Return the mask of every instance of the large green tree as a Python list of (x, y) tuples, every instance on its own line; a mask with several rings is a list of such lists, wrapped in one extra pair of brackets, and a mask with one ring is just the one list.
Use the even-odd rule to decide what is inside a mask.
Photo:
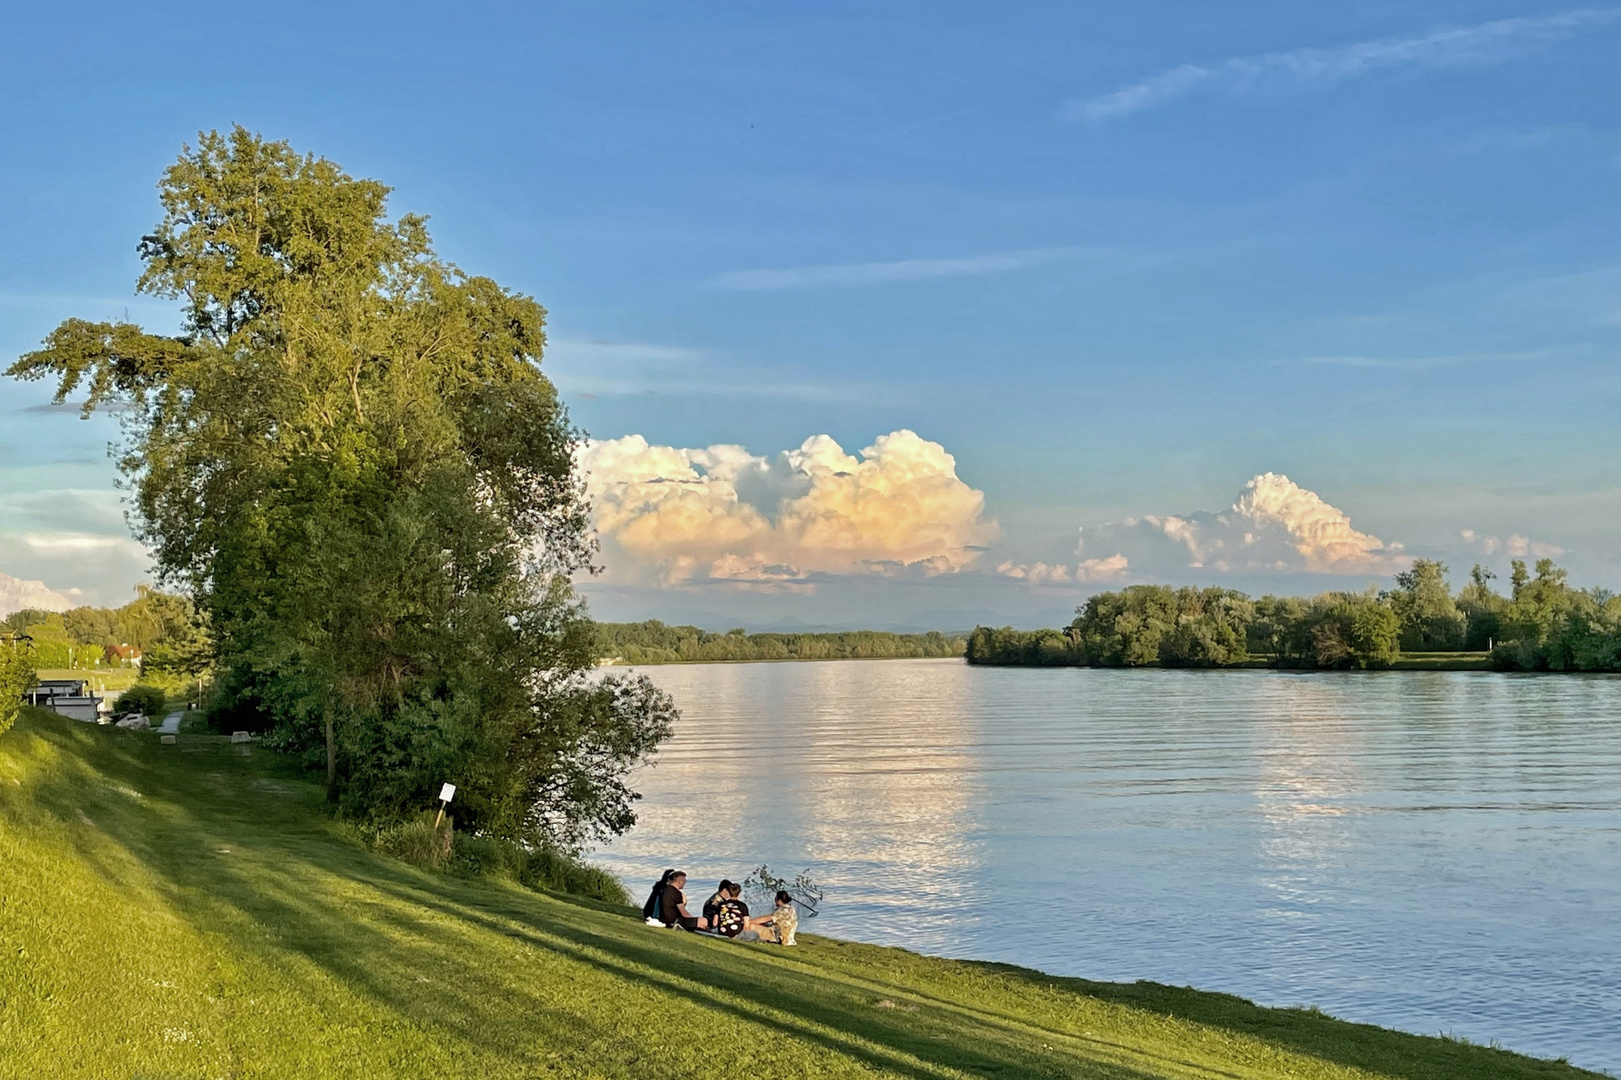
[(1416, 559), (1410, 568), (1395, 575), (1396, 587), (1390, 595), (1390, 602), (1400, 622), (1400, 643), (1402, 648), (1413, 651), (1453, 651), (1463, 647), (1467, 625), (1466, 617), (1452, 597), (1446, 577), (1448, 567), (1436, 560)]
[(205, 135), (167, 170), (160, 184), (164, 218), (140, 243), (139, 291), (179, 302), (183, 333), (164, 337), (127, 323), (65, 322), (9, 370), (22, 378), (56, 377), (59, 402), (83, 387), (86, 411), (110, 405), (123, 410), (127, 436), (121, 460), (135, 487), (133, 521), (165, 580), (184, 586), (207, 619), (230, 707), (269, 718), (285, 742), (323, 752), (331, 796), (360, 812), (383, 815), (422, 805), (441, 780), (457, 781), (460, 820), (500, 834), (574, 842), (627, 828), (633, 796), (622, 777), (667, 734), (673, 707), (651, 684), (591, 678), (593, 633), (569, 576), (588, 565), (592, 550), (587, 511), (572, 459), (580, 438), (540, 367), (545, 312), (534, 300), (452, 266), (434, 254), (422, 216), (386, 216), (387, 187), (238, 128)]

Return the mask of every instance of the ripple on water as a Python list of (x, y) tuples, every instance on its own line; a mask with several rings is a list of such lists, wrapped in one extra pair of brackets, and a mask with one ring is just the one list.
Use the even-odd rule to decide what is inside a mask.
[(1379, 674), (971, 669), (953, 660), (664, 666), (646, 672), (675, 695), (685, 714), (654, 768), (640, 772), (641, 824), (597, 857), (639, 889), (668, 865), (683, 865), (703, 888), (768, 860), (777, 871), (807, 867), (829, 888), (825, 912), (806, 929), (951, 956), (995, 959), (1099, 979), (1146, 979), (1231, 991), (1272, 1005), (1313, 1004), (1339, 1016), (1422, 1032), (1446, 1032), (1621, 1073), (1621, 766), (1621, 680), (1603, 677), (1519, 677), (1467, 672)]

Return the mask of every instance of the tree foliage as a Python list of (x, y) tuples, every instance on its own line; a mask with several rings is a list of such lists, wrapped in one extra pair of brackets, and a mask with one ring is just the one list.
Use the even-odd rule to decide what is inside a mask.
[(1469, 583), (1461, 589), (1457, 598), (1457, 605), (1465, 620), (1465, 632), (1464, 649), (1474, 651), (1489, 651), (1501, 635), (1501, 616), (1507, 600), (1491, 588), (1490, 583), (1496, 576), (1477, 563), (1471, 570)]
[(669, 626), (655, 619), (640, 623), (597, 623), (600, 657), (632, 664), (657, 664), (706, 661), (732, 661), (814, 659), (929, 658), (962, 656), (967, 639), (934, 631), (923, 634), (899, 634), (868, 630), (819, 633), (747, 633), (739, 627), (722, 635), (687, 625)]
[(13, 724), (21, 706), (23, 694), (34, 685), (36, 675), (35, 666), (26, 643), (17, 641), (11, 634), (0, 638), (0, 734), (4, 734)]
[(111, 650), (127, 646), (146, 654), (166, 644), (173, 648), (198, 648), (197, 635), (207, 636), (200, 614), (188, 598), (139, 585), (136, 599), (118, 608), (82, 606), (61, 613), (34, 609), (18, 610), (0, 621), (0, 626), (34, 638), (37, 664), (44, 668), (91, 668), (122, 663)]
[(1547, 559), (1537, 561), (1533, 577), (1522, 560), (1514, 560), (1514, 580), (1518, 582), (1510, 599), (1502, 605), (1499, 617), (1501, 635), (1491, 657), (1495, 666), (1510, 670), (1599, 671), (1621, 670), (1621, 599), (1601, 589), (1579, 590), (1568, 585), (1566, 572)]
[(1391, 604), (1400, 622), (1400, 646), (1411, 651), (1455, 651), (1462, 647), (1466, 638), (1467, 620), (1452, 596), (1446, 579), (1447, 567), (1436, 560), (1416, 559), (1409, 570), (1396, 574), (1396, 588), (1391, 594)]
[(387, 187), (240, 129), (205, 135), (166, 172), (160, 186), (164, 217), (138, 248), (145, 265), (138, 290), (180, 303), (184, 333), (164, 338), (129, 324), (67, 320), (10, 371), (21, 378), (55, 377), (59, 402), (83, 386), (88, 410), (112, 404), (126, 411), (122, 465), (134, 483), (134, 523), (164, 579), (183, 586), (203, 612), (221, 671), (222, 709), (276, 728), (283, 745), (325, 753), (331, 795), (355, 813), (392, 815), (426, 803), (441, 780), (456, 780), (460, 820), (496, 834), (572, 840), (624, 828), (631, 819), (623, 775), (667, 734), (671, 708), (652, 688), (592, 681), (594, 634), (568, 575), (587, 566), (592, 552), (585, 500), (572, 458), (580, 437), (540, 368), (546, 314), (536, 301), (446, 263), (433, 252), (422, 216), (386, 217)]
[(1103, 592), (1089, 599), (1071, 625), (1070, 637), (1090, 663), (1100, 666), (1141, 666), (1151, 664), (1198, 667), (1227, 665), (1247, 660), (1245, 628), (1253, 617), (1253, 605), (1240, 593), (1217, 588), (1201, 589), (1143, 585), (1129, 587), (1119, 593)]
[(1257, 600), (1226, 590), (1135, 586), (1090, 597), (1066, 631), (975, 628), (965, 650), (969, 663), (1023, 666), (1226, 666), (1254, 662), (1305, 668), (1384, 668), (1397, 663), (1403, 650), (1445, 652), (1467, 647), (1483, 653), (1491, 642), (1490, 663), (1504, 670), (1621, 671), (1621, 598), (1599, 589), (1579, 590), (1568, 585), (1566, 572), (1545, 558), (1536, 564), (1534, 577), (1521, 560), (1513, 560), (1513, 595), (1507, 599), (1489, 588), (1492, 575), (1477, 565), (1456, 598), (1448, 590), (1445, 565), (1422, 559), (1397, 577), (1394, 591), (1330, 592), (1311, 598), (1265, 596)]

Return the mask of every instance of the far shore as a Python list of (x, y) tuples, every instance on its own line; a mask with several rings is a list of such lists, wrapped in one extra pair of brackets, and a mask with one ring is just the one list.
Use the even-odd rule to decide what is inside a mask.
[[(1269, 656), (1257, 656), (1246, 662), (1218, 667), (1175, 666), (1156, 664), (1135, 666), (1132, 670), (1219, 671), (1274, 671), (1292, 673), (1319, 673), (1340, 671), (1348, 674), (1387, 671), (1492, 671), (1489, 652), (1468, 653), (1417, 653), (1403, 655), (1386, 668), (1348, 669), (1330, 669), (1282, 666)], [(964, 657), (779, 657), (773, 658), (628, 661), (618, 656), (600, 661), (599, 666), (619, 666), (630, 667), (729, 664), (863, 662), (907, 660), (957, 661), (967, 663)], [(1099, 670), (1125, 670), (1100, 665), (1007, 665), (979, 664), (975, 667), (1084, 667)]]

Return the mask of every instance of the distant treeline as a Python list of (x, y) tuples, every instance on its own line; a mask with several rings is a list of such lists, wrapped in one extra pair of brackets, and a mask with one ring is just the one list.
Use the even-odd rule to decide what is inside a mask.
[(206, 624), (188, 598), (140, 586), (135, 600), (117, 608), (82, 606), (61, 613), (37, 609), (22, 609), (0, 620), (0, 633), (27, 638), (27, 653), (34, 668), (91, 669), (141, 665), (149, 673), (191, 678), (207, 667), (210, 644)]
[(1295, 668), (1382, 668), (1396, 664), (1403, 652), (1488, 652), (1491, 665), (1501, 670), (1621, 671), (1621, 598), (1603, 589), (1578, 590), (1568, 585), (1565, 571), (1546, 559), (1537, 562), (1533, 577), (1522, 560), (1514, 560), (1508, 597), (1491, 588), (1492, 573), (1476, 565), (1467, 584), (1454, 597), (1441, 562), (1418, 559), (1410, 570), (1397, 575), (1395, 590), (1325, 593), (1313, 598), (1263, 596), (1259, 600), (1229, 589), (1142, 585), (1092, 596), (1065, 630), (1022, 631), (978, 627), (969, 638), (966, 655), (970, 664), (1019, 666), (1176, 667), (1225, 667), (1266, 663)]
[(691, 626), (669, 626), (657, 620), (638, 623), (597, 623), (600, 656), (630, 664), (653, 664), (712, 661), (913, 658), (961, 657), (967, 648), (967, 639), (931, 631), (924, 634), (899, 634), (869, 630), (825, 633), (747, 633), (741, 628), (718, 634)]

